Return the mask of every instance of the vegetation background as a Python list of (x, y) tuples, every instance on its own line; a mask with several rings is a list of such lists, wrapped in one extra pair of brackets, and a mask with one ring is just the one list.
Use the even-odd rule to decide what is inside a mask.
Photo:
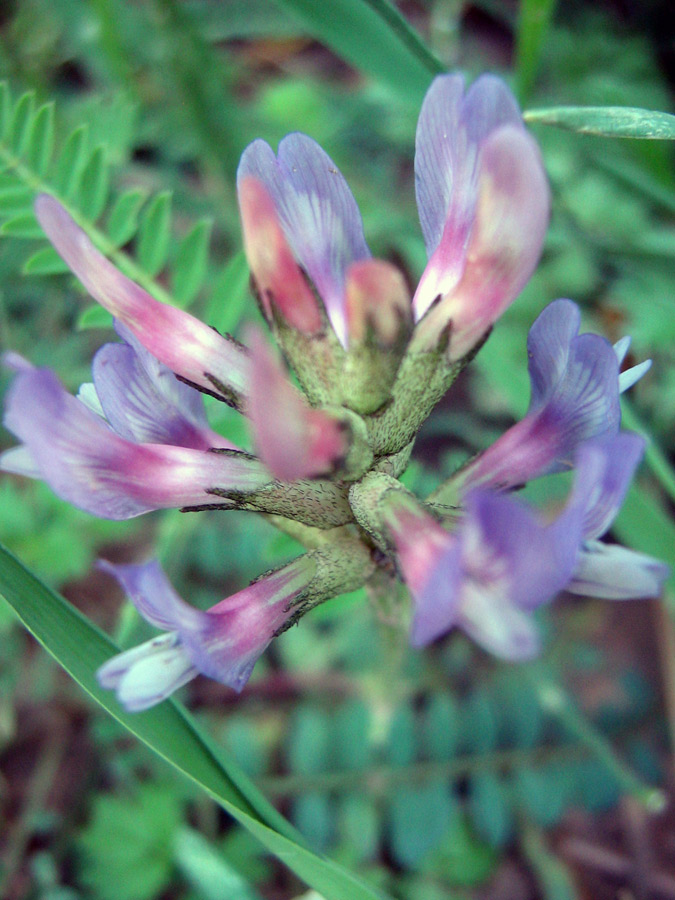
[[(573, 105), (672, 108), (675, 49), (667, 2), (552, 0), (411, 0), (398, 6), (411, 31), (371, 0), (134, 0), (6, 0), (0, 7), (0, 124), (0, 324), (2, 344), (56, 370), (71, 390), (89, 378), (91, 355), (112, 336), (109, 317), (88, 299), (45, 242), (30, 210), (36, 188), (47, 184), (69, 200), (134, 277), (219, 328), (236, 334), (257, 313), (250, 294), (233, 187), (239, 154), (255, 136), (276, 142), (289, 131), (302, 130), (320, 142), (339, 165), (357, 196), (373, 253), (397, 261), (414, 284), (426, 261), (414, 203), (412, 162), (416, 117), (434, 67), (501, 73), (527, 109)], [(498, 664), (457, 634), (422, 653), (410, 651), (400, 630), (357, 593), (327, 603), (274, 643), (241, 696), (201, 678), (183, 693), (200, 724), (297, 826), (311, 845), (401, 900), (675, 897), (675, 815), (661, 800), (673, 791), (675, 740), (675, 604), (672, 581), (663, 601), (612, 604), (566, 598), (543, 613), (547, 652), (535, 665)], [(289, 900), (304, 893), (303, 883), (215, 804), (99, 708), (29, 636), (0, 597), (0, 897), (42, 900)], [(620, 541), (674, 563), (675, 438), (675, 202), (672, 143), (591, 136), (534, 124), (552, 186), (554, 207), (545, 253), (537, 273), (472, 365), (425, 426), (405, 482), (423, 494), (467, 456), (496, 437), (528, 404), (525, 333), (544, 304), (561, 295), (581, 303), (586, 325), (614, 340), (631, 333), (634, 361), (651, 356), (655, 365), (624, 406), (624, 424), (652, 436), (645, 466), (612, 533)], [(62, 503), (44, 485), (4, 476), (0, 481), (0, 541), (124, 647), (150, 634), (110, 580), (91, 567), (96, 556), (133, 561), (157, 552), (180, 590), (196, 604), (208, 606), (299, 549), (250, 513), (155, 514), (125, 523), (101, 522)], [(237, 417), (213, 405), (215, 424), (244, 446), (249, 439)]]

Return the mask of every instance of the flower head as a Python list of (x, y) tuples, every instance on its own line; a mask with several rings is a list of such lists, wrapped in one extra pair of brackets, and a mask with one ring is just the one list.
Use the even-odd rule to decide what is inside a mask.
[[(162, 508), (236, 508), (261, 512), (305, 542), (307, 553), (204, 612), (193, 608), (177, 595), (157, 564), (104, 567), (119, 580), (143, 616), (165, 634), (113, 658), (98, 674), (129, 709), (146, 709), (201, 672), (240, 691), (270, 639), (319, 602), (398, 572), (413, 597), (412, 640), (418, 647), (459, 626), (490, 651), (508, 659), (528, 658), (540, 645), (531, 612), (565, 589), (615, 597), (657, 594), (667, 570), (657, 561), (598, 541), (611, 524), (643, 450), (639, 437), (620, 433), (619, 394), (645, 372), (648, 362), (619, 375), (628, 342), (612, 346), (599, 335), (579, 334), (580, 312), (570, 300), (555, 300), (536, 320), (527, 339), (532, 401), (525, 417), (422, 503), (398, 483), (420, 427), (530, 276), (541, 252), (549, 209), (549, 193), (541, 158), (507, 86), (494, 76), (481, 76), (468, 90), (459, 74), (436, 77), (424, 101), (416, 133), (415, 178), (418, 209), (428, 260), (415, 291), (392, 262), (371, 257), (357, 203), (334, 162), (310, 137), (296, 133), (283, 138), (276, 153), (261, 139), (245, 149), (236, 177), (244, 244), (260, 309), (298, 383), (258, 331), (247, 335), (248, 348), (150, 294), (113, 266), (57, 200), (43, 194), (36, 201), (36, 215), (56, 249), (93, 296), (114, 315), (120, 342), (105, 345), (94, 358), (93, 381), (71, 397), (53, 374), (10, 354), (4, 361), (17, 372), (7, 396), (4, 423), (21, 443), (0, 457), (1, 469), (46, 480), (59, 496), (98, 516), (121, 519)], [(553, 519), (511, 496), (511, 490), (537, 476), (575, 468), (574, 486), (563, 510)], [(249, 421), (253, 456), (209, 426), (200, 392), (230, 404)]]

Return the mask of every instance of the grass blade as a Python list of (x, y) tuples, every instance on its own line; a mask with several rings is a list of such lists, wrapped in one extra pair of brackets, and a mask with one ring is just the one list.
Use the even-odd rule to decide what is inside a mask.
[(189, 715), (176, 702), (168, 701), (141, 714), (127, 714), (111, 693), (100, 688), (94, 676), (96, 669), (117, 650), (110, 640), (80, 613), (27, 570), (10, 552), (0, 545), (0, 591), (26, 627), (92, 698), (151, 749), (203, 789), (300, 877), (328, 900), (385, 900), (383, 896), (341, 866), (306, 849), (303, 840), (236, 765), (199, 730)]
[(665, 112), (629, 107), (580, 107), (568, 106), (527, 110), (523, 116), (528, 123), (545, 124), (584, 134), (617, 138), (647, 139), (652, 140), (660, 139), (675, 140), (675, 116)]
[(378, 78), (394, 90), (416, 102), (421, 100), (433, 76), (445, 70), (443, 65), (431, 52), (394, 6), (387, 0), (334, 0), (330, 3), (317, 3), (313, 0), (273, 0), (276, 4), (289, 12), (315, 37), (356, 68)]

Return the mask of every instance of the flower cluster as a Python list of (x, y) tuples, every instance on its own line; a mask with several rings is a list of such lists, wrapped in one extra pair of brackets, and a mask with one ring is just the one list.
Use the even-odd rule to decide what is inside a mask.
[[(5, 361), (18, 372), (6, 398), (5, 425), (22, 443), (0, 457), (3, 470), (44, 479), (58, 495), (94, 515), (120, 520), (160, 508), (254, 510), (301, 535), (308, 552), (204, 612), (179, 598), (156, 562), (125, 566), (105, 564), (146, 620), (165, 633), (114, 658), (99, 670), (99, 678), (130, 709), (144, 709), (163, 699), (200, 672), (240, 691), (267, 643), (313, 606), (342, 592), (398, 575), (409, 588), (413, 604), (411, 640), (422, 646), (458, 625), (491, 652), (506, 658), (527, 658), (539, 649), (531, 613), (563, 590), (612, 598), (657, 595), (667, 571), (660, 562), (600, 540), (617, 512), (644, 449), (640, 436), (620, 431), (619, 393), (644, 373), (648, 363), (619, 374), (628, 345), (579, 332), (580, 312), (570, 300), (556, 300), (541, 313), (527, 338), (532, 397), (527, 415), (422, 502), (400, 484), (418, 429), (528, 280), (540, 256), (549, 212), (548, 186), (537, 146), (526, 131), (515, 100), (501, 80), (483, 75), (467, 90), (459, 74), (435, 79), (424, 101), (417, 130), (415, 176), (419, 214), (429, 260), (412, 298), (403, 275), (390, 262), (371, 258), (355, 200), (335, 164), (309, 136), (291, 133), (275, 152), (263, 141), (254, 141), (242, 155), (237, 184), (246, 253), (259, 306), (301, 389), (292, 383), (280, 358), (256, 330), (247, 334), (247, 348), (184, 312), (159, 302), (110, 264), (55, 198), (42, 194), (36, 202), (37, 217), (54, 246), (93, 297), (114, 316), (120, 341), (103, 346), (93, 361), (93, 382), (71, 397), (53, 374), (9, 353)], [(551, 518), (514, 498), (513, 489), (542, 475), (574, 468), (574, 482), (564, 508)], [(247, 417), (256, 454), (237, 447), (208, 426), (202, 394), (211, 394)]]

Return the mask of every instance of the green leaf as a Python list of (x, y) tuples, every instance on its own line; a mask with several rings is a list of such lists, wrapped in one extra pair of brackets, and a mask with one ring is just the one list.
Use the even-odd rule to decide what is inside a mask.
[(261, 900), (259, 893), (245, 881), (243, 877), (229, 865), (199, 832), (188, 828), (183, 828), (178, 833), (174, 842), (175, 859), (178, 867), (200, 897), (207, 900)]
[(507, 841), (513, 831), (513, 820), (503, 783), (494, 772), (482, 772), (474, 775), (471, 782), (469, 807), (473, 823), (477, 833), (487, 841), (491, 846), (500, 847)]
[(114, 644), (91, 623), (61, 597), (38, 580), (8, 551), (0, 545), (0, 592), (14, 609), (18, 617), (33, 635), (71, 675), (87, 693), (132, 733), (189, 779), (202, 788), (299, 876), (328, 900), (387, 900), (382, 895), (340, 865), (307, 850), (288, 822), (273, 808), (233, 762), (211, 743), (210, 739), (200, 732), (191, 717), (175, 701), (167, 701), (153, 709), (139, 714), (127, 713), (118, 703), (113, 695), (99, 686), (94, 674), (100, 665), (118, 651)]
[(437, 761), (446, 761), (452, 759), (457, 750), (459, 735), (459, 713), (455, 702), (449, 694), (437, 692), (432, 695), (424, 712), (422, 733), (423, 737), (422, 745), (428, 758)]
[(146, 273), (153, 277), (162, 269), (166, 262), (168, 253), (170, 237), (171, 207), (171, 192), (165, 190), (152, 199), (143, 215), (137, 239), (137, 256), (139, 263)]
[(19, 157), (23, 155), (26, 149), (30, 132), (33, 117), (35, 96), (33, 91), (25, 93), (21, 96), (14, 109), (9, 130), (9, 139), (10, 145), (14, 153)]
[(348, 770), (355, 770), (364, 769), (372, 760), (372, 748), (370, 738), (371, 718), (369, 709), (361, 699), (354, 698), (342, 704), (334, 714), (334, 722), (335, 736), (333, 741), (336, 761), (340, 768)]
[(380, 838), (380, 818), (376, 802), (372, 797), (359, 794), (348, 794), (341, 796), (337, 802), (337, 810), (336, 815), (338, 832), (343, 842), (359, 860), (365, 860), (374, 857), (378, 847)]
[(123, 246), (134, 236), (138, 227), (138, 214), (147, 197), (146, 191), (140, 189), (132, 189), (121, 194), (117, 199), (109, 215), (107, 226), (108, 235), (111, 241), (116, 247)]
[(557, 0), (521, 0), (519, 7), (516, 41), (516, 72), (517, 94), (522, 105), (528, 98), (534, 84), (539, 65), (544, 44), (548, 33)]
[(328, 768), (328, 756), (331, 743), (329, 730), (330, 724), (327, 714), (321, 710), (308, 706), (300, 706), (294, 716), (288, 731), (287, 753), (288, 765), (291, 772), (306, 775), (321, 773)]
[(548, 772), (520, 766), (516, 772), (512, 783), (516, 794), (526, 813), (538, 824), (544, 827), (552, 827), (558, 822), (562, 815), (569, 799), (563, 788), (563, 778), (558, 782), (557, 771), (552, 770)]
[(28, 161), (31, 167), (36, 174), (43, 176), (47, 170), (51, 161), (54, 147), (54, 103), (50, 102), (40, 107), (34, 119), (29, 140)]
[(4, 216), (12, 216), (30, 211), (34, 194), (32, 190), (19, 184), (0, 190), (0, 212)]
[(53, 247), (49, 246), (43, 248), (32, 255), (27, 259), (22, 268), (23, 274), (30, 275), (44, 275), (61, 274), (69, 271), (68, 267)]
[(0, 228), (0, 235), (14, 237), (24, 239), (44, 239), (44, 233), (32, 211), (16, 215), (4, 222)]
[(54, 185), (57, 192), (66, 199), (70, 197), (78, 183), (81, 170), (85, 162), (88, 142), (88, 129), (86, 125), (81, 125), (70, 134), (63, 147), (57, 163), (54, 175)]
[(173, 267), (172, 278), (173, 295), (180, 305), (186, 306), (195, 298), (205, 279), (207, 270), (208, 258), (208, 250), (212, 224), (211, 220), (205, 219), (196, 223), (189, 233), (180, 242)]
[(408, 867), (416, 867), (426, 854), (439, 845), (447, 830), (455, 802), (451, 796), (449, 786), (443, 780), (435, 780), (423, 785), (401, 785), (392, 798), (390, 808), (391, 849), (395, 859), (402, 865)]
[(574, 107), (570, 106), (528, 110), (523, 114), (526, 122), (551, 125), (578, 133), (617, 138), (652, 139), (660, 139), (675, 140), (675, 116), (664, 112), (628, 107)]
[(415, 715), (409, 704), (403, 703), (395, 710), (390, 723), (389, 733), (387, 737), (387, 755), (390, 762), (396, 766), (408, 766), (414, 761), (416, 754), (417, 742)]
[(84, 218), (93, 223), (99, 218), (105, 208), (109, 189), (109, 171), (106, 159), (106, 154), (104, 146), (99, 146), (93, 153), (82, 171), (79, 186), (77, 204)]
[(333, 823), (335, 818), (332, 807), (332, 801), (326, 794), (315, 791), (310, 791), (299, 796), (292, 802), (291, 816), (299, 831), (307, 837), (313, 847), (322, 851), (328, 847), (333, 837)]
[[(99, 900), (151, 900), (165, 889), (171, 879), (173, 866), (173, 841), (182, 820), (182, 811), (176, 798), (165, 786), (154, 784), (142, 785), (135, 797), (101, 795), (95, 800), (92, 819), (85, 829), (79, 842), (81, 853), (81, 879)], [(116, 877), (111, 879), (110, 872), (115, 872)]]
[(93, 304), (82, 311), (77, 318), (76, 325), (76, 330), (85, 330), (95, 328), (112, 328), (113, 324), (113, 318), (110, 313), (98, 304)]
[(495, 703), (489, 691), (484, 687), (475, 688), (465, 699), (462, 708), (463, 715), (462, 732), (467, 743), (474, 752), (488, 752), (496, 747), (499, 725)]
[(276, 4), (289, 12), (316, 38), (353, 66), (379, 79), (392, 89), (416, 102), (421, 100), (433, 76), (444, 71), (444, 66), (431, 52), (394, 5), (386, 0), (333, 0), (329, 3), (318, 3), (314, 0), (273, 0)]

